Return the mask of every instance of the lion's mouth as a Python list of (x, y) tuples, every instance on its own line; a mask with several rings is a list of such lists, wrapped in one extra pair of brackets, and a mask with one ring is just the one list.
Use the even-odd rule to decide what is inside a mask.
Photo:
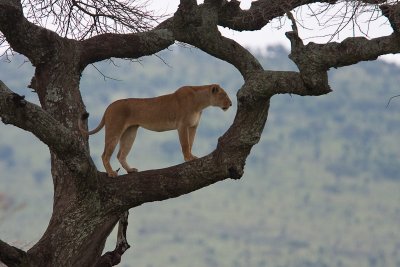
[(224, 111), (227, 111), (229, 107), (222, 107), (223, 112)]

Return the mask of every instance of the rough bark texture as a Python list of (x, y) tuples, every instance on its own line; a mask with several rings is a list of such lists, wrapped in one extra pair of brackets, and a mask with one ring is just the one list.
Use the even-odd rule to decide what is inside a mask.
[[(182, 0), (175, 15), (148, 32), (125, 34), (104, 34), (80, 41), (63, 38), (56, 33), (30, 23), (23, 15), (21, 3), (17, 0), (0, 0), (0, 30), (14, 51), (25, 55), (37, 69), (30, 85), (38, 94), (41, 106), (34, 105), (12, 91), (0, 81), (0, 116), (3, 122), (29, 131), (49, 147), (54, 187), (53, 213), (48, 228), (40, 240), (26, 252), (11, 246), (0, 240), (0, 260), (10, 266), (112, 266), (120, 263), (122, 255), (129, 246), (126, 240), (127, 210), (145, 203), (177, 197), (228, 178), (238, 179), (242, 177), (246, 160), (252, 148), (259, 140), (267, 120), (270, 98), (276, 94), (320, 95), (330, 92), (327, 73), (329, 68), (346, 66), (365, 60), (375, 60), (379, 55), (400, 52), (399, 21), (400, 4), (381, 6), (382, 14), (388, 18), (394, 30), (393, 34), (369, 40), (361, 37), (349, 38), (339, 43), (319, 44), (311, 43), (304, 45), (295, 28), (286, 34), (292, 45), (290, 57), (298, 66), (299, 72), (265, 70), (252, 54), (234, 41), (222, 36), (218, 30), (218, 25), (237, 30), (254, 30), (262, 28), (271, 20), (287, 13), (294, 25), (294, 19), (288, 12), (299, 6), (316, 2), (303, 0), (273, 1), (262, 0), (253, 3), (249, 10), (241, 10), (238, 1), (210, 0), (199, 6), (194, 0)], [(168, 47), (176, 41), (183, 42), (197, 47), (213, 56), (230, 63), (240, 71), (244, 78), (244, 84), (237, 94), (238, 110), (233, 124), (219, 140), (215, 151), (200, 159), (168, 168), (128, 174), (112, 179), (97, 170), (90, 157), (88, 142), (79, 135), (76, 119), (86, 110), (79, 91), (80, 76), (87, 65), (110, 57), (133, 58), (150, 55)], [(120, 219), (119, 241), (115, 250), (102, 255), (105, 242), (111, 231)], [(378, 4), (383, 1), (362, 1), (366, 3)], [(318, 1), (334, 5), (338, 1)]]

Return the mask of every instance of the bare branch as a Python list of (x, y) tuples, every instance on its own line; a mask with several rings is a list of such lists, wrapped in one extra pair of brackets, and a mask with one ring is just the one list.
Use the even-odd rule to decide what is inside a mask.
[(57, 33), (61, 35), (79, 40), (103, 33), (117, 33), (140, 32), (148, 30), (152, 28), (154, 23), (161, 19), (163, 15), (156, 15), (146, 9), (148, 2), (133, 0), (124, 1), (118, 0), (109, 1), (95, 0), (84, 1), (76, 0), (46, 0), (42, 1), (34, 0), (23, 0), (22, 3), (25, 10), (27, 10), (27, 18), (36, 24), (46, 27), (51, 23)]
[(104, 82), (107, 78), (108, 79), (116, 81), (121, 81), (121, 80), (111, 77), (110, 77), (106, 75), (98, 68), (97, 68), (95, 64), (91, 64), (92, 67), (96, 69), (94, 70), (98, 70), (96, 71), (100, 73), (99, 74), (103, 77)]
[(292, 10), (303, 5), (319, 2), (323, 2), (333, 4), (337, 2), (332, 0), (319, 1), (315, 0), (287, 0), (283, 1), (279, 0), (261, 0), (252, 2), (250, 9), (246, 10), (242, 10), (239, 5), (240, 3), (236, 0), (228, 2), (219, 10), (219, 17), (218, 21), (220, 26), (228, 27), (228, 28), (239, 31), (248, 31), (259, 30), (271, 21), (272, 19), (280, 17), (284, 15), (286, 11)]
[(127, 233), (128, 221), (129, 211), (126, 211), (121, 217), (119, 221), (118, 228), (117, 238), (117, 242), (115, 250), (121, 255), (128, 249), (130, 248), (130, 245), (128, 244), (127, 237)]
[(96, 264), (96, 267), (106, 267), (118, 265), (121, 261), (121, 258), (125, 251), (129, 249), (131, 247), (130, 246), (127, 241), (126, 235), (128, 223), (128, 219), (129, 213), (128, 211), (125, 211), (120, 218), (118, 225), (117, 240), (116, 248), (112, 251), (109, 251), (102, 255), (99, 260)]
[(391, 97), (390, 98), (386, 106), (386, 108), (388, 108), (392, 99), (399, 97), (400, 97), (400, 95), (396, 95)]
[[(356, 32), (357, 30), (364, 36), (368, 37), (370, 24), (381, 16), (378, 6), (377, 7), (378, 1), (372, 4), (371, 1), (338, 1), (337, 5), (323, 4), (317, 4), (309, 8), (311, 12), (310, 16), (318, 20), (318, 24), (325, 33), (323, 36), (313, 36), (313, 38), (322, 37), (329, 37), (328, 42), (340, 37), (340, 35), (347, 27), (353, 31), (353, 36), (357, 36)], [(360, 25), (366, 25), (366, 30), (365, 28)], [(366, 19), (367, 15), (369, 19)]]

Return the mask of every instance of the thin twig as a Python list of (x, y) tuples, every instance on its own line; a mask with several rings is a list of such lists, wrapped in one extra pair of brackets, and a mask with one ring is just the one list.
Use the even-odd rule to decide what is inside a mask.
[(91, 64), (103, 77), (103, 78), (105, 82), (107, 78), (108, 79), (118, 81), (122, 81), (122, 80), (110, 77), (106, 75), (93, 64)]
[(386, 108), (388, 108), (390, 104), (391, 100), (397, 97), (400, 97), (400, 95), (394, 95), (396, 96), (392, 96), (389, 100), (386, 106)]

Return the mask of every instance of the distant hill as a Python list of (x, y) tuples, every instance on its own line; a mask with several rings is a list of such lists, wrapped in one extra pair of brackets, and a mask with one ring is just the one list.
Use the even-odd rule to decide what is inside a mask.
[[(363, 63), (329, 72), (332, 93), (321, 97), (301, 97), (293, 95), (273, 96), (268, 121), (260, 143), (255, 146), (247, 162), (244, 177), (238, 181), (225, 181), (179, 198), (136, 208), (131, 213), (128, 237), (133, 246), (124, 256), (124, 266), (289, 266), (293, 267), (328, 266), (400, 266), (400, 193), (400, 116), (400, 99), (395, 99), (386, 107), (389, 98), (400, 93), (400, 67), (381, 61)], [(90, 114), (89, 127), (96, 126), (108, 104), (115, 99), (130, 97), (150, 97), (170, 92), (183, 85), (218, 83), (227, 90), (233, 100), (243, 81), (239, 72), (227, 63), (209, 56), (197, 49), (176, 46), (155, 56), (146, 57), (137, 62), (117, 60), (103, 62), (87, 68), (82, 76), (81, 87), (87, 110)], [(47, 149), (28, 133), (11, 126), (0, 124), (0, 237), (17, 245), (28, 247), (41, 236), (47, 225), (51, 210), (53, 192), (50, 175), (49, 157)], [(141, 170), (164, 167), (183, 162), (176, 132), (154, 133), (141, 130), (128, 161)], [(231, 125), (236, 109), (225, 112), (210, 107), (203, 115), (193, 153), (201, 157), (215, 149), (218, 137)], [(12, 89), (27, 96), (30, 101), (37, 102), (36, 95), (26, 88), (34, 72), (28, 63), (23, 64), (23, 58), (16, 56), (11, 63), (0, 62), (0, 78)], [(287, 58), (288, 52), (281, 47), (274, 47), (257, 56), (265, 68), (276, 70), (297, 69)], [(101, 170), (100, 156), (103, 149), (104, 131), (90, 138), (92, 156)]]

